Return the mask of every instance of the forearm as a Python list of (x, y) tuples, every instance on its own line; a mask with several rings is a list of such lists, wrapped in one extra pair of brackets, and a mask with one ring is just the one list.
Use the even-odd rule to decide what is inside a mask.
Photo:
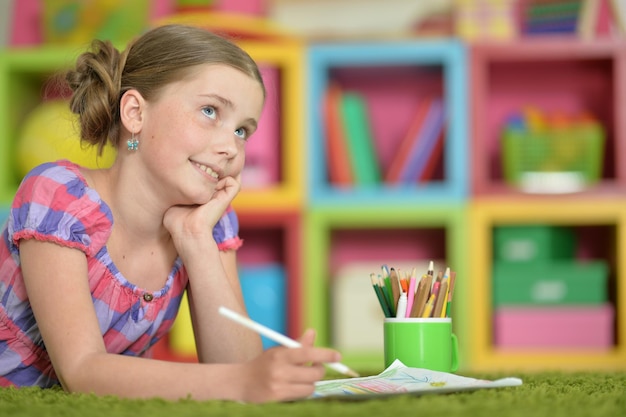
[(246, 380), (241, 375), (241, 365), (232, 364), (228, 365), (166, 362), (157, 360), (102, 353), (85, 358), (74, 371), (59, 372), (65, 391), (73, 392), (93, 393), (99, 395), (112, 395), (131, 398), (142, 398), (159, 397), (172, 400), (190, 397), (197, 400), (220, 399), (243, 401)]
[(218, 313), (219, 306), (225, 306), (242, 314), (247, 315), (236, 272), (236, 266), (234, 254), (223, 255), (216, 251), (207, 251), (203, 257), (196, 256), (186, 267), (190, 278), (189, 287), (189, 298), (192, 315), (198, 355), (201, 362), (217, 362), (221, 363), (240, 362), (252, 359), (262, 351), (261, 339), (259, 335), (241, 326), (237, 326), (228, 321)]

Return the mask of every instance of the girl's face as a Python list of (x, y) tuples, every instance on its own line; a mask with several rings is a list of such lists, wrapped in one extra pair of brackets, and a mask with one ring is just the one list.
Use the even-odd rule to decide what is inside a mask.
[(163, 89), (156, 100), (146, 104), (145, 118), (140, 135), (140, 147), (139, 151), (156, 185), (172, 199), (171, 204), (204, 204), (211, 198), (219, 179), (230, 176), (238, 179), (245, 161), (245, 144), (256, 129), (264, 101), (262, 87), (257, 81), (244, 73), (227, 65), (201, 65), (184, 80), (170, 84)]

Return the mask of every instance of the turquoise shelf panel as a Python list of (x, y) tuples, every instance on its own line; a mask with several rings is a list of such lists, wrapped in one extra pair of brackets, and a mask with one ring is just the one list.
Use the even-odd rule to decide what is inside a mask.
[[(310, 204), (317, 206), (340, 204), (348, 206), (428, 203), (448, 203), (463, 202), (468, 196), (468, 142), (466, 62), (466, 50), (463, 44), (453, 40), (415, 41), (387, 43), (348, 43), (314, 44), (309, 49), (307, 58), (308, 76), (306, 96), (308, 100), (308, 153), (309, 157), (308, 178)], [(367, 68), (371, 70), (365, 81), (365, 89), (384, 90), (388, 84), (405, 95), (415, 91), (418, 96), (423, 85), (424, 95), (432, 94), (432, 87), (417, 79), (434, 71), (439, 73), (440, 94), (443, 101), (447, 121), (443, 154), (443, 175), (428, 182), (402, 185), (388, 184), (383, 181), (379, 184), (339, 187), (329, 182), (324, 121), (324, 101), (327, 88), (338, 74), (350, 83), (352, 79), (362, 77)], [(402, 68), (409, 71), (414, 70), (415, 83), (403, 91), (394, 75)], [(351, 70), (356, 74), (350, 78)]]

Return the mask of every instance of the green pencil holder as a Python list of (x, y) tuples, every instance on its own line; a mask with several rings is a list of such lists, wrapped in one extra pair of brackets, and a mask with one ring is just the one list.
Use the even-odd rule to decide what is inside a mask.
[(456, 336), (452, 331), (452, 323), (451, 318), (386, 318), (384, 322), (384, 351), (385, 369), (397, 359), (408, 367), (421, 368), (449, 373), (457, 371), (459, 366), (458, 341)]

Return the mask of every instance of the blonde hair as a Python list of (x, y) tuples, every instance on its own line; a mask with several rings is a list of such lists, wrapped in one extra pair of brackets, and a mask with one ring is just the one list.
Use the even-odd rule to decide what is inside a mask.
[(70, 102), (70, 110), (79, 115), (80, 135), (82, 140), (97, 147), (100, 153), (109, 140), (112, 145), (117, 146), (120, 139), (120, 99), (125, 92), (134, 88), (148, 101), (157, 99), (162, 88), (173, 82), (179, 81), (188, 76), (193, 68), (203, 64), (225, 64), (241, 71), (258, 81), (265, 95), (265, 88), (257, 64), (246, 52), (229, 40), (203, 29), (196, 27), (175, 24), (162, 26), (150, 30), (128, 45), (123, 52), (118, 51), (109, 41), (94, 40), (90, 50), (80, 55), (74, 68), (66, 72), (64, 77), (72, 91)]

